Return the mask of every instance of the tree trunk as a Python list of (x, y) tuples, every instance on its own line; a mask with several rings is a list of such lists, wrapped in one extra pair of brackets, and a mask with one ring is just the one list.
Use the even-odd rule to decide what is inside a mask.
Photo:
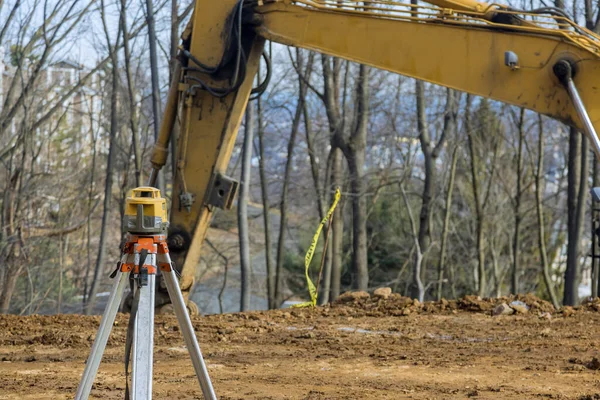
[[(331, 161), (331, 167), (329, 179), (330, 185), (325, 187), (332, 195), (337, 187), (342, 187), (343, 183), (343, 171), (342, 160), (343, 154), (337, 142), (342, 135), (343, 131), (343, 119), (341, 115), (339, 96), (339, 73), (341, 64), (339, 59), (333, 58), (322, 54), (323, 93), (318, 95), (323, 102), (327, 116), (329, 127), (331, 148), (330, 149), (329, 158)], [(343, 261), (343, 206), (344, 202), (342, 200), (335, 211), (332, 226), (331, 255), (331, 262), (330, 301), (334, 300), (340, 295), (341, 287), (341, 277)]]
[[(170, 56), (171, 56), (169, 72), (169, 82), (172, 82), (172, 76), (179, 61), (177, 58), (178, 47), (180, 39), (179, 33), (179, 29), (178, 0), (171, 0), (171, 25), (170, 48)], [(176, 120), (171, 133), (171, 137), (169, 144), (171, 151), (171, 171), (172, 173), (170, 179), (173, 180), (177, 169), (177, 161), (178, 157), (177, 150), (177, 146), (179, 134), (179, 125), (177, 120)]]
[(94, 192), (96, 167), (97, 149), (97, 144), (98, 132), (96, 136), (92, 130), (91, 134), (92, 156), (90, 177), (88, 189), (87, 219), (86, 234), (86, 250), (87, 262), (85, 268), (84, 283), (82, 305), (84, 308), (89, 296), (88, 287), (92, 263), (91, 258), (91, 246), (92, 212)]
[(356, 100), (355, 125), (348, 142), (342, 145), (348, 164), (350, 176), (350, 185), (352, 193), (353, 225), (353, 251), (352, 264), (354, 289), (367, 290), (369, 281), (368, 270), (367, 243), (367, 232), (366, 228), (367, 218), (367, 207), (366, 203), (364, 170), (368, 120), (368, 82), (369, 68), (360, 64), (356, 90)]
[(20, 214), (23, 198), (24, 174), (28, 152), (31, 145), (30, 136), (26, 134), (29, 130), (29, 109), (24, 106), (23, 117), (24, 124), (21, 128), (23, 138), (20, 145), (20, 155), (14, 155), (7, 164), (6, 174), (7, 184), (2, 203), (2, 225), (0, 231), (0, 242), (5, 246), (2, 250), (4, 256), (0, 263), (0, 267), (4, 270), (3, 279), (0, 283), (0, 314), (9, 313), (11, 300), (20, 274), (28, 260), (23, 248), (24, 246)]
[[(343, 231), (344, 227), (343, 214), (343, 202), (335, 209), (332, 225), (332, 261), (331, 284), (331, 290), (330, 301), (333, 301), (339, 297), (341, 289), (341, 275), (343, 263)], [(334, 148), (332, 160), (332, 174), (330, 190), (332, 194), (336, 187), (341, 187), (343, 179), (342, 162), (342, 151)]]
[(3, 290), (0, 294), (0, 314), (6, 314), (9, 312), (10, 302), (17, 282), (18, 276), (17, 269), (13, 266), (8, 268), (8, 265), (4, 265), (8, 273), (5, 277), (3, 286)]
[(259, 170), (261, 186), (261, 193), (263, 208), (263, 215), (265, 242), (266, 276), (267, 296), (269, 310), (277, 308), (274, 295), (275, 287), (272, 259), (272, 246), (270, 228), (270, 207), (268, 193), (268, 180), (265, 171), (265, 156), (264, 133), (263, 125), (262, 104), (260, 96), (257, 100), (258, 137), (259, 145)]
[[(293, 161), (293, 155), (297, 133), (303, 110), (303, 104), (305, 100), (305, 87), (301, 80), (299, 80), (299, 93), (298, 100), (292, 124), (290, 137), (287, 149), (287, 154), (280, 206), (280, 226), (276, 259), (275, 297), (277, 307), (283, 302), (282, 291), (283, 284), (282, 279), (283, 260), (285, 251), (285, 235), (287, 228), (287, 222), (288, 192)], [(302, 51), (296, 48), (296, 60), (299, 72), (303, 70), (303, 62)]]
[[(583, 237), (583, 232), (585, 224), (585, 220), (587, 205), (586, 199), (587, 199), (589, 192), (589, 159), (590, 151), (588, 138), (582, 134), (581, 153), (581, 163), (580, 182), (578, 194), (578, 200), (576, 217), (577, 219), (577, 226), (579, 230), (578, 235), (580, 244)], [(577, 282), (579, 283), (582, 264), (578, 263), (577, 266)], [(581, 256), (581, 249), (579, 249), (579, 253)]]
[(473, 127), (471, 123), (471, 96), (467, 95), (467, 106), (465, 114), (465, 122), (468, 138), (471, 167), (471, 180), (476, 216), (477, 246), (477, 290), (479, 296), (484, 297), (486, 292), (486, 282), (485, 259), (484, 238), (483, 234), (484, 224), (484, 217), (480, 200), (480, 193), (479, 180), (477, 175), (480, 170), (480, 164), (478, 156), (475, 149)]
[[(580, 243), (583, 231), (583, 221), (585, 205), (585, 198), (587, 191), (588, 164), (587, 160), (588, 146), (587, 139), (580, 134), (576, 129), (570, 127), (569, 140), (567, 200), (568, 214), (567, 266), (565, 272), (564, 281), (565, 279), (563, 305), (575, 305), (578, 301), (578, 295), (577, 290), (579, 282), (580, 264)], [(585, 11), (586, 26), (595, 31), (599, 25), (593, 21), (591, 5), (586, 1)], [(554, 0), (555, 7), (565, 10), (564, 0)]]
[(586, 27), (596, 33), (599, 33), (600, 29), (600, 11), (597, 11), (597, 15), (594, 17), (594, 9), (592, 0), (585, 0), (585, 8), (584, 8), (586, 23)]
[(353, 279), (354, 289), (366, 291), (368, 287), (369, 278), (368, 273), (367, 241), (367, 233), (366, 229), (367, 215), (366, 197), (364, 195), (364, 179), (361, 166), (364, 166), (364, 151), (362, 155), (356, 154), (347, 158), (351, 180), (350, 185), (352, 191), (353, 229), (353, 255), (352, 259)]
[(578, 220), (579, 206), (578, 198), (579, 196), (583, 156), (581, 152), (582, 144), (582, 135), (575, 128), (570, 128), (569, 143), (568, 168), (567, 203), (568, 221), (567, 264), (564, 279), (565, 280), (563, 302), (564, 305), (575, 305), (578, 299), (577, 292), (577, 288), (578, 284), (577, 280), (579, 265), (579, 258), (581, 231), (581, 227)]
[[(317, 208), (320, 220), (324, 219), (326, 211), (324, 204), (326, 200), (321, 190), (319, 174), (319, 167), (315, 153), (312, 134), (312, 128), (311, 119), (308, 112), (307, 102), (303, 102), (303, 117), (305, 126), (305, 130), (307, 149), (309, 156), (311, 171), (317, 202)], [(320, 306), (328, 303), (330, 298), (332, 267), (332, 241), (330, 240), (325, 250), (325, 263), (323, 269), (323, 279), (318, 296)], [(329, 178), (327, 179), (324, 187), (328, 187)]]
[(501, 285), (502, 279), (500, 271), (498, 256), (498, 252), (496, 248), (495, 241), (495, 237), (492, 237), (490, 246), (491, 248), (490, 254), (491, 252), (492, 263), (494, 275), (494, 287), (495, 297), (499, 298), (501, 295)]
[[(447, 241), (452, 206), (452, 202), (454, 183), (458, 158), (457, 154), (458, 152), (458, 145), (456, 145), (453, 151), (452, 156), (450, 175), (448, 185), (445, 202), (445, 209), (444, 220), (442, 229), (442, 233), (440, 253), (438, 265), (438, 275), (437, 300), (441, 300), (443, 293), (444, 272), (445, 266), (445, 260), (447, 248)], [(452, 297), (455, 299), (456, 295), (454, 292), (454, 277), (452, 273), (451, 277), (452, 284)]]
[[(419, 220), (419, 226), (418, 237), (420, 248), (425, 256), (430, 246), (431, 240), (431, 234), (430, 230), (436, 174), (436, 161), (447, 138), (456, 128), (457, 109), (458, 103), (455, 92), (451, 89), (447, 89), (447, 96), (444, 114), (444, 123), (438, 143), (434, 145), (429, 130), (426, 117), (425, 92), (424, 82), (417, 80), (415, 83), (417, 122), (417, 126), (421, 150), (423, 154), (425, 175), (421, 197), (422, 199)], [(422, 266), (420, 278), (422, 282), (426, 280), (427, 267), (424, 256)], [(414, 281), (412, 287), (412, 297), (416, 297), (419, 289)]]
[[(598, 297), (599, 275), (600, 270), (600, 266), (597, 258), (598, 254), (596, 254), (598, 249), (598, 236), (595, 231), (598, 221), (598, 213), (594, 209), (598, 207), (592, 202), (591, 210), (592, 218), (591, 228), (592, 250), (592, 256), (591, 260), (592, 264), (592, 298)], [(598, 161), (594, 155), (593, 163), (592, 182), (592, 187), (598, 187)]]
[(176, 66), (178, 62), (177, 57), (178, 47), (180, 38), (179, 37), (179, 25), (178, 4), (178, 0), (171, 0), (171, 17), (170, 52), (170, 58), (169, 82), (173, 81), (172, 80), (172, 75), (175, 70)]
[[(7, 172), (7, 187), (3, 194), (2, 209), (2, 229), (0, 229), (0, 239), (4, 242), (8, 242), (8, 238), (14, 239), (14, 237), (19, 235), (16, 223), (17, 200), (21, 191), (21, 174), (22, 168), (18, 168), (11, 174), (12, 167)], [(19, 237), (12, 245), (7, 245), (3, 250), (6, 255), (2, 261), (2, 279), (0, 282), (0, 314), (6, 314), (9, 310), (12, 297), (20, 271), (19, 268), (19, 257), (21, 254), (21, 241)]]
[(538, 241), (541, 258), (541, 263), (544, 280), (548, 295), (557, 310), (560, 306), (554, 288), (554, 284), (552, 281), (550, 274), (550, 265), (548, 260), (545, 233), (545, 225), (543, 207), (542, 189), (544, 170), (544, 134), (543, 121), (541, 115), (538, 118), (539, 133), (538, 136), (538, 149), (536, 175), (536, 208), (538, 224)]
[(123, 44), (125, 67), (125, 72), (126, 76), (129, 101), (129, 123), (131, 132), (135, 171), (135, 176), (136, 186), (142, 186), (142, 180), (143, 180), (140, 142), (138, 134), (138, 123), (135, 96), (135, 90), (131, 67), (131, 56), (129, 46), (129, 42), (126, 15), (126, 0), (121, 0), (120, 21), (123, 40)]
[(116, 83), (117, 79), (116, 72), (117, 67), (115, 65), (112, 78), (113, 79), (111, 99), (111, 124), (109, 139), (109, 152), (106, 167), (106, 172), (103, 213), (101, 223), (98, 250), (94, 271), (86, 304), (84, 308), (85, 314), (90, 315), (94, 308), (98, 287), (98, 278), (105, 264), (105, 259), (108, 224), (110, 217), (112, 202), (112, 177), (114, 164), (115, 152), (114, 145), (117, 128), (116, 106), (117, 100), (117, 92)]
[(247, 207), (249, 199), (249, 188), (251, 181), (251, 171), (252, 149), (254, 125), (254, 109), (253, 104), (249, 104), (246, 109), (246, 116), (242, 160), (242, 167), (240, 183), (241, 186), (238, 201), (238, 226), (240, 253), (241, 283), (240, 312), (246, 311), (250, 308), (251, 292), (251, 265)]
[[(428, 126), (425, 113), (424, 82), (416, 80), (415, 83), (417, 118), (417, 125), (423, 158), (425, 176), (422, 191), (422, 201), (419, 219), (419, 228), (418, 235), (419, 245), (422, 252), (426, 252), (429, 246), (431, 240), (429, 231), (434, 181), (435, 181), (435, 161), (432, 154), (433, 152)], [(416, 280), (412, 285), (412, 292), (411, 296), (417, 298), (419, 290)], [(427, 267), (424, 261), (421, 271), (420, 281), (424, 281)]]
[[(59, 237), (59, 272), (58, 277), (59, 283), (56, 308), (56, 313), (59, 314), (61, 313), (62, 301), (63, 281), (64, 263), (64, 246), (62, 233)], [(60, 201), (59, 204), (60, 206)]]
[[(153, 118), (154, 140), (156, 141), (159, 135), (161, 115), (161, 105), (159, 81), (159, 77), (157, 57), (157, 46), (155, 26), (153, 0), (146, 0), (146, 9), (148, 32), (150, 60), (150, 66), (152, 89), (152, 102)], [(165, 189), (164, 174), (161, 168), (158, 174), (157, 187), (164, 193)]]
[(483, 235), (483, 225), (482, 220), (478, 219), (477, 226), (477, 234), (478, 264), (477, 276), (478, 278), (478, 295), (484, 298), (486, 291), (486, 283), (485, 260), (484, 240)]
[(519, 293), (518, 276), (519, 270), (520, 238), (520, 227), (522, 218), (521, 211), (522, 183), (523, 163), (522, 159), (524, 136), (524, 123), (525, 109), (521, 107), (520, 111), (518, 131), (519, 135), (518, 141), (517, 160), (517, 184), (514, 207), (514, 212), (515, 222), (513, 240), (513, 261), (511, 277), (511, 292), (515, 294)]
[(408, 213), (410, 224), (412, 236), (413, 236), (415, 252), (415, 262), (413, 268), (413, 280), (417, 288), (416, 295), (415, 297), (422, 303), (424, 299), (425, 289), (421, 279), (421, 271), (423, 256), (422, 250), (419, 243), (418, 238), (418, 234), (415, 221), (412, 212), (404, 187), (401, 183), (400, 185), (401, 193)]
[(89, 315), (93, 312), (98, 288), (98, 278), (105, 264), (105, 260), (107, 233), (112, 203), (112, 194), (113, 172), (115, 157), (116, 136), (118, 129), (118, 112), (117, 108), (118, 104), (118, 85), (119, 73), (118, 58), (115, 49), (118, 43), (118, 39), (114, 47), (110, 45), (108, 30), (106, 26), (104, 4), (102, 6), (102, 16), (107, 43), (111, 58), (112, 68), (110, 104), (109, 152), (106, 167), (106, 174), (104, 196), (104, 206), (100, 229), (100, 233), (98, 251), (94, 271), (87, 301), (84, 307), (84, 313)]
[(317, 211), (321, 220), (324, 218), (326, 213), (324, 196), (321, 189), (321, 184), (319, 174), (319, 166), (315, 152), (313, 141), (311, 118), (308, 111), (308, 106), (307, 102), (303, 102), (303, 117), (305, 125), (305, 130), (307, 149), (309, 157), (311, 171), (317, 202)]

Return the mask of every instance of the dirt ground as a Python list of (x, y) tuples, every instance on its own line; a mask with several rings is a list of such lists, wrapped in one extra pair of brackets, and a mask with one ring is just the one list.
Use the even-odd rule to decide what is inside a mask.
[[(388, 300), (350, 294), (332, 306), (313, 309), (297, 309), (195, 317), (193, 321), (219, 399), (466, 399), (600, 399), (600, 300), (574, 309), (569, 308), (554, 312), (550, 305), (531, 296), (519, 298), (531, 307), (526, 314), (491, 316), (493, 306), (513, 299), (481, 300), (472, 296), (458, 301), (420, 304), (393, 294)], [(100, 318), (71, 315), (18, 317), (0, 315), (0, 399), (73, 399)], [(174, 316), (157, 316), (155, 342), (154, 397), (158, 399), (198, 399), (202, 396)], [(92, 392), (94, 399), (122, 399), (124, 388), (123, 357), (127, 315), (119, 315)]]

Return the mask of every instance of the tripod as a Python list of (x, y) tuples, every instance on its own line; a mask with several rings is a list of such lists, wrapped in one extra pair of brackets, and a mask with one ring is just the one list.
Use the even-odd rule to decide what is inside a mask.
[[(133, 196), (127, 198), (127, 210), (137, 210), (137, 214), (125, 214), (126, 221), (125, 225), (143, 233), (127, 233), (126, 240), (117, 268), (111, 276), (116, 278), (89, 357), (79, 385), (75, 399), (84, 400), (88, 398), (112, 327), (126, 286), (132, 273), (135, 292), (131, 319), (129, 328), (132, 335), (132, 366), (131, 391), (133, 400), (151, 400), (152, 393), (155, 279), (159, 268), (162, 274), (204, 397), (207, 400), (217, 400), (193, 329), (169, 254), (164, 232), (166, 225), (166, 215), (145, 215), (144, 211), (152, 212), (161, 209), (160, 205), (164, 202), (157, 189), (146, 187), (134, 189)], [(128, 358), (130, 349), (126, 347), (126, 361)], [(150, 228), (143, 225), (150, 221)], [(153, 201), (158, 203), (158, 207), (154, 207)], [(141, 195), (135, 196), (137, 190)]]

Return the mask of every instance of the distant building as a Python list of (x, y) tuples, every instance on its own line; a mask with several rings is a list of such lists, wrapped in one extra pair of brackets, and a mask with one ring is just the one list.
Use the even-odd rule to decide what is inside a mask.
[[(33, 126), (50, 111), (58, 106), (53, 115), (36, 128), (35, 142), (41, 149), (36, 161), (44, 165), (44, 169), (49, 171), (60, 164), (64, 166), (70, 154), (77, 154), (79, 159), (92, 152), (91, 144), (94, 136), (98, 138), (97, 149), (101, 152), (106, 145), (101, 123), (103, 117), (101, 97), (102, 83), (100, 72), (87, 77), (90, 72), (79, 64), (64, 60), (49, 65), (41, 71), (36, 83), (31, 91), (32, 95), (26, 101), (27, 108), (20, 108), (10, 124), (10, 135), (15, 136), (20, 128), (26, 129), (28, 125)], [(23, 81), (27, 83), (28, 70), (18, 71), (7, 59), (5, 49), (0, 47), (0, 119), (6, 107), (12, 107), (22, 90), (20, 77), (17, 73), (25, 75)], [(86, 83), (80, 83), (87, 75)], [(11, 96), (10, 100), (6, 102), (6, 96)], [(66, 95), (66, 99), (61, 100)]]

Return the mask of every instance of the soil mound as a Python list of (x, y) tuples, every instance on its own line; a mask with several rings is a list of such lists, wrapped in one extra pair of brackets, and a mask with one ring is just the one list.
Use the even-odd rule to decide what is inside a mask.
[[(422, 303), (417, 300), (395, 293), (391, 293), (387, 297), (379, 296), (371, 296), (366, 292), (361, 291), (357, 292), (347, 292), (341, 295), (332, 305), (332, 309), (352, 309), (356, 315), (379, 316), (405, 316), (416, 313), (442, 314), (460, 311), (482, 313), (490, 313), (500, 304), (523, 303), (529, 311), (535, 315), (543, 313), (552, 313), (556, 311), (552, 304), (532, 294), (504, 296), (497, 298), (483, 298), (473, 295), (469, 295), (457, 300), (450, 300), (430, 301)], [(591, 306), (590, 310), (600, 310), (600, 298)]]

